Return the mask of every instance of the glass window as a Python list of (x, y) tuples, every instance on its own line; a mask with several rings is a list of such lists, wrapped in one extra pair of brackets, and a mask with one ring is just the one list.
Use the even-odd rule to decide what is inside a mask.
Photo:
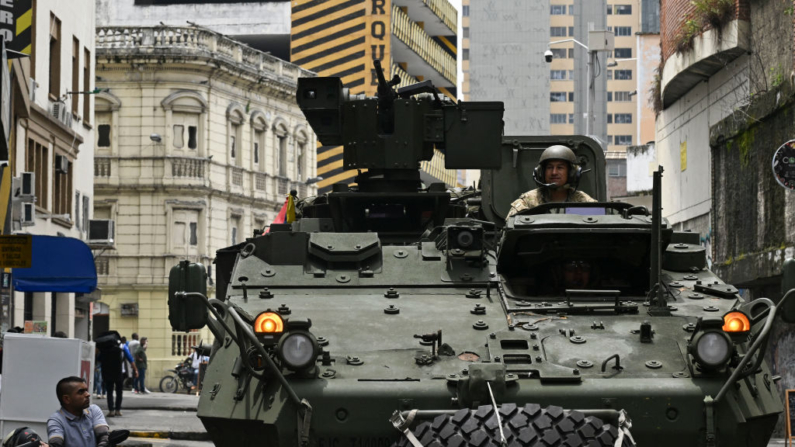
[(613, 143), (613, 135), (608, 135), (608, 144), (612, 145)]
[(189, 244), (192, 246), (197, 246), (198, 244), (197, 227), (197, 223), (195, 222), (190, 222), (189, 225), (190, 232), (189, 239)]
[(568, 122), (569, 124), (573, 124), (574, 122), (574, 115), (573, 113), (569, 113), (568, 116)]
[(612, 163), (608, 165), (609, 176), (614, 177), (620, 176), (619, 175), (620, 171), (619, 166), (620, 165)]
[(631, 80), (632, 78), (632, 70), (615, 70), (615, 79), (618, 80)]
[(566, 124), (566, 118), (567, 118), (566, 114), (558, 113), (560, 114), (551, 114), (550, 117), (550, 124)]
[(607, 5), (607, 15), (609, 15), (613, 14), (613, 9), (612, 5)]
[(550, 101), (553, 102), (565, 102), (566, 100), (566, 92), (551, 92), (550, 95)]
[(608, 124), (612, 124), (613, 122), (613, 115), (611, 114), (607, 114), (607, 122)]
[(615, 48), (614, 51), (614, 57), (618, 59), (627, 58), (632, 58), (632, 49), (630, 48)]
[(253, 159), (255, 164), (258, 164), (259, 162), (259, 144), (258, 142), (254, 142), (253, 147)]
[(617, 102), (630, 102), (631, 100), (630, 92), (613, 92), (614, 94), (614, 100)]
[(615, 5), (614, 8), (614, 13), (617, 15), (631, 15), (632, 13), (632, 6), (630, 5)]
[(574, 102), (574, 92), (569, 92), (568, 95), (568, 101), (570, 102)]
[(568, 15), (574, 15), (574, 5), (568, 5)]
[(98, 126), (98, 138), (97, 147), (110, 147), (111, 144), (110, 139), (111, 126), (108, 124), (102, 124)]
[(607, 70), (607, 80), (612, 80), (613, 78), (613, 70)]
[(465, 17), (470, 15), (470, 12), (469, 5), (463, 5), (462, 8), (462, 16), (466, 16)]
[(550, 14), (553, 15), (565, 15), (566, 13), (566, 5), (551, 5), (550, 8)]
[(569, 37), (573, 37), (574, 35), (574, 28), (575, 27), (572, 26), (568, 27), (568, 35)]
[(613, 92), (607, 92), (607, 100), (608, 102), (612, 102), (613, 100)]
[(550, 36), (553, 37), (565, 37), (566, 35), (566, 27), (550, 27)]
[(174, 125), (173, 127), (174, 131), (174, 135), (173, 144), (175, 148), (182, 148), (184, 145), (184, 125)]
[(567, 74), (567, 78), (571, 80), (573, 80), (574, 79), (573, 70), (568, 70)]
[(614, 32), (615, 36), (630, 36), (632, 35), (632, 31), (630, 26), (618, 26), (620, 27), (615, 27), (615, 28)]
[(469, 27), (464, 27), (463, 30), (463, 37), (465, 38), (469, 38), (470, 36), (470, 31)]
[(574, 50), (573, 48), (569, 48), (568, 51), (568, 58), (573, 59), (574, 57)]
[(469, 60), (470, 58), (470, 51), (468, 48), (464, 48), (463, 51), (462, 56), (463, 60)]
[(550, 78), (553, 80), (565, 80), (566, 78), (566, 70), (551, 70), (550, 73)]
[(616, 135), (614, 139), (614, 144), (617, 145), (621, 145), (628, 146), (632, 144), (632, 135)]
[(197, 127), (195, 126), (189, 126), (188, 129), (188, 139), (189, 137), (188, 145), (189, 149), (196, 149), (197, 147)]
[(564, 48), (556, 48), (551, 50), (555, 59), (561, 59), (566, 58), (567, 50)]
[(615, 114), (615, 123), (618, 124), (631, 124), (632, 122), (632, 114), (626, 113), (624, 114)]
[(233, 159), (236, 157), (236, 137), (231, 135), (230, 140), (230, 154)]

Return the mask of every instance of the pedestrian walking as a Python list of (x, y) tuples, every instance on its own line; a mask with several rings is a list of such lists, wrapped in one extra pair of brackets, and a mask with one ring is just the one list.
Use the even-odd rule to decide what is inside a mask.
[(138, 345), (134, 355), (137, 369), (138, 371), (138, 376), (134, 383), (134, 388), (138, 393), (147, 394), (149, 393), (145, 386), (145, 379), (147, 367), (147, 361), (146, 350), (148, 341), (147, 337), (143, 337)]
[[(128, 348), (130, 352), (134, 357), (140, 345), (139, 339), (139, 335), (136, 333), (132, 333), (131, 340), (126, 342)], [(141, 391), (137, 388), (137, 384), (140, 378), (140, 369), (139, 372), (139, 377), (132, 380), (132, 391), (135, 395)], [(130, 368), (127, 374), (128, 378), (132, 378)]]
[[(137, 377), (137, 370), (135, 366), (134, 360), (126, 345), (121, 342), (118, 332), (114, 331), (110, 331), (97, 339), (96, 343), (100, 350), (100, 362), (102, 370), (102, 378), (106, 389), (108, 405), (108, 412), (107, 417), (122, 416), (121, 410), (125, 372), (124, 365), (126, 360), (131, 363), (134, 377)], [(114, 390), (116, 394), (114, 402)]]
[(95, 361), (94, 382), (93, 389), (95, 397), (100, 398), (105, 398), (105, 392), (104, 383), (102, 379), (101, 366), (98, 357), (99, 352), (97, 352), (97, 357)]

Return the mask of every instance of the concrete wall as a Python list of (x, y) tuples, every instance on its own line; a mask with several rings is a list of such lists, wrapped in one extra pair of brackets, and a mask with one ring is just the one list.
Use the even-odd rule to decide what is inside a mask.
[(709, 127), (732, 113), (738, 102), (748, 92), (748, 79), (747, 75), (748, 57), (743, 56), (731, 62), (720, 72), (696, 86), (672, 105), (658, 114), (656, 125), (656, 151), (658, 160), (665, 170), (663, 181), (663, 215), (673, 224), (683, 222), (709, 214), (711, 206), (711, 172), (709, 142)]
[(505, 101), (505, 135), (545, 135), (549, 133), (549, 112), (550, 108), (549, 89), (549, 68), (543, 57), (549, 39), (550, 6), (548, 0), (520, 2), (473, 2), (470, 6), (470, 60), (469, 65), (470, 101)]
[(652, 106), (652, 92), (655, 76), (661, 60), (660, 39), (659, 34), (636, 35), (637, 41), (637, 52), (638, 58), (636, 62), (638, 98), (637, 103), (637, 140), (636, 145), (640, 146), (655, 141), (655, 125), (656, 115)]
[(646, 145), (629, 147), (627, 151), (627, 167), (626, 188), (627, 194), (635, 194), (652, 191), (653, 186), (653, 173), (657, 167), (657, 160), (654, 143)]
[(178, 4), (161, 6), (145, 5), (135, 5), (135, 0), (96, 0), (97, 26), (157, 26), (161, 24), (176, 26), (186, 26), (189, 21), (227, 35), (247, 35), (290, 34), (290, 25), (291, 2), (204, 3), (200, 1), (190, 4)]

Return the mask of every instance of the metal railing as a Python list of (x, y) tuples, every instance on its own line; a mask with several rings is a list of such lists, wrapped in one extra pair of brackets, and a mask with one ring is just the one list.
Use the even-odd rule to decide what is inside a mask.
[(94, 162), (94, 177), (111, 177), (111, 160), (108, 158), (99, 158), (95, 157)]
[(447, 0), (422, 0), (445, 24), (452, 32), (454, 35), (457, 31), (457, 23), (458, 13), (454, 6)]
[(402, 87), (415, 84), (419, 82), (416, 78), (410, 75), (401, 67), (397, 64), (393, 62), (392, 65), (392, 75), (398, 75), (401, 81), (398, 87)]
[(120, 26), (97, 27), (95, 38), (97, 53), (109, 55), (126, 54), (134, 55), (136, 51), (141, 54), (151, 54), (155, 48), (161, 53), (186, 55), (186, 53), (195, 55), (204, 54), (228, 61), (264, 76), (278, 76), (297, 82), (298, 77), (316, 76), (313, 72), (302, 69), (295, 65), (258, 50), (218, 33), (208, 30), (191, 26), (168, 26), (146, 27)]
[(234, 185), (238, 186), (242, 186), (243, 184), (243, 168), (231, 167), (231, 183)]
[(268, 175), (266, 174), (261, 173), (257, 173), (255, 179), (255, 189), (259, 191), (266, 191), (267, 189)]
[(425, 32), (421, 26), (411, 20), (409, 16), (401, 9), (394, 4), (392, 11), (392, 30), (393, 34), (427, 62), (446, 79), (454, 85), (456, 84), (456, 60)]
[(106, 257), (99, 257), (95, 259), (96, 272), (98, 276), (107, 276), (109, 273), (110, 260)]
[(204, 178), (205, 174), (205, 160), (194, 158), (171, 158), (172, 177), (185, 178)]

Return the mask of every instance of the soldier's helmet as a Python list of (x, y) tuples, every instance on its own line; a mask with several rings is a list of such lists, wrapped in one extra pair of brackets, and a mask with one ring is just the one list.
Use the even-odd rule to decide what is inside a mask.
[(545, 168), (546, 163), (552, 160), (560, 160), (568, 162), (569, 165), (568, 180), (565, 186), (573, 189), (577, 189), (580, 177), (582, 173), (582, 169), (577, 163), (577, 159), (573, 151), (568, 147), (561, 145), (553, 145), (544, 150), (540, 158), (539, 163), (535, 168), (533, 172), (533, 179), (539, 187), (555, 188), (555, 184), (546, 183), (545, 176)]

